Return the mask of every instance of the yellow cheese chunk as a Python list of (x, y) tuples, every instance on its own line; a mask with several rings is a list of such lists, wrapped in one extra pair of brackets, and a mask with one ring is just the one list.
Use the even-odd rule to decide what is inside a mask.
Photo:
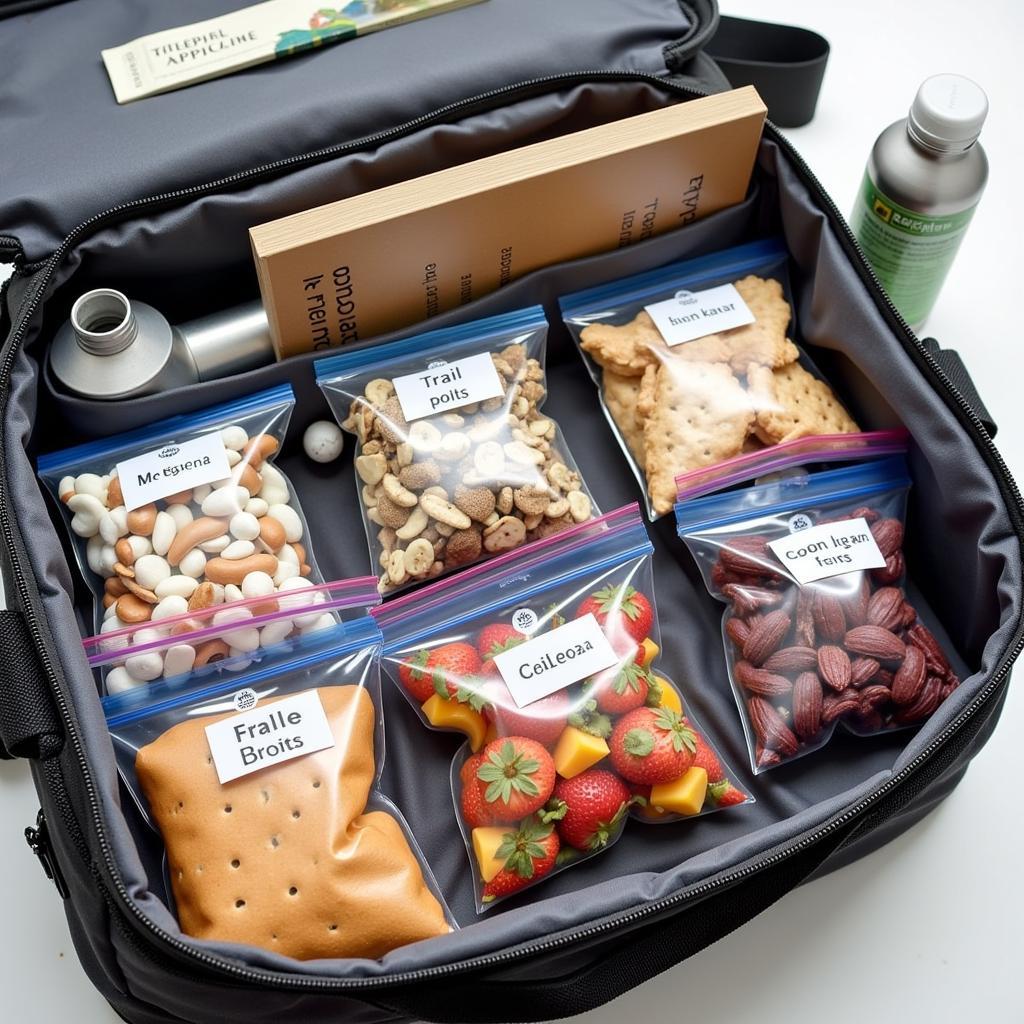
[(482, 715), (466, 704), (444, 699), (439, 694), (435, 694), (422, 704), (422, 709), (428, 721), (435, 727), (460, 731), (468, 737), (472, 752), (477, 752), (483, 745), (487, 730), (487, 724)]
[(484, 739), (484, 744), (489, 743), (498, 737), (498, 733), (496, 723), (493, 721), (488, 721), (487, 728)]
[(501, 870), (504, 866), (504, 861), (495, 855), (509, 829), (501, 827), (479, 827), (472, 830), (472, 844), (483, 882), (490, 882)]
[(661, 689), (661, 695), (660, 706), (669, 708), (679, 714), (683, 713), (681, 698), (678, 692), (667, 679), (657, 676), (654, 677), (660, 685)]
[(658, 784), (651, 788), (650, 804), (657, 808), (684, 815), (693, 815), (699, 813), (704, 804), (708, 783), (707, 771), (703, 768), (694, 766), (678, 779), (670, 782)]
[(647, 667), (653, 662), (660, 652), (659, 646), (649, 637), (644, 639), (641, 645), (643, 651), (640, 663), (641, 667)]
[(554, 749), (553, 757), (557, 772), (564, 778), (572, 778), (591, 767), (609, 754), (609, 748), (605, 740), (585, 732), (572, 726), (568, 726), (562, 732)]

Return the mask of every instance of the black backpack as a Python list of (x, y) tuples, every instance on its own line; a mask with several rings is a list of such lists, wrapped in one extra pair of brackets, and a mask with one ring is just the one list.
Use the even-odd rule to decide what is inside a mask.
[[(437, 326), (542, 302), (558, 325), (557, 296), (771, 232), (786, 237), (804, 340), (864, 424), (903, 423), (913, 435), (908, 550), (912, 577), (969, 670), (960, 688), (922, 728), (861, 741), (834, 739), (827, 752), (756, 779), (757, 805), (696, 830), (629, 830), (609, 853), (553, 880), (511, 909), (475, 919), (463, 850), (437, 822), (452, 811), (444, 779), (452, 745), (412, 720), (399, 695), (385, 690), (389, 750), (383, 785), (406, 814), (463, 928), (449, 936), (395, 952), (383, 961), (287, 963), (256, 950), (246, 957), (183, 937), (163, 900), (159, 850), (135, 840), (121, 807), (117, 775), (94, 680), (81, 649), (86, 595), (34, 468), (37, 454), (289, 380), (299, 394), (289, 452), (309, 423), (327, 414), (306, 357), (148, 398), (103, 404), (60, 394), (44, 374), (43, 350), (80, 292), (111, 282), (179, 322), (256, 296), (246, 228), (251, 224), (441, 167), (729, 86), (708, 53), (736, 49), (742, 23), (720, 25), (713, 0), (671, 4), (661, 0), (502, 0), (127, 106), (116, 107), (97, 53), (111, 43), (220, 12), (223, 4), (193, 0), (151, 7), (142, 22), (124, 25), (122, 4), (4, 4), (0, 32), (1, 94), (20, 100), (0, 113), (7, 137), (0, 159), (0, 261), (17, 265), (3, 292), (0, 367), (0, 538), (8, 610), (0, 614), (0, 750), (29, 760), (42, 808), (28, 839), (64, 902), (76, 949), (90, 977), (118, 1013), (132, 1022), (531, 1021), (564, 1017), (599, 1005), (690, 956), (762, 911), (799, 883), (856, 859), (907, 829), (953, 789), (997, 722), (1021, 639), (1022, 499), (992, 441), (994, 430), (956, 356), (916, 337), (888, 301), (838, 210), (799, 155), (770, 123), (766, 128), (751, 192), (740, 205), (628, 248), (538, 271), (435, 321)], [(627, 467), (603, 456), (610, 438), (571, 340), (557, 327), (551, 337), (551, 406), (603, 508), (636, 497)], [(665, 632), (694, 644), (719, 645), (718, 614), (669, 522), (652, 526), (659, 611)], [(325, 537), (360, 515), (346, 469), (317, 475), (297, 454), (284, 457), (316, 534)], [(759, 77), (772, 113), (788, 124), (809, 117), (826, 53), (811, 36), (796, 35), (802, 70), (797, 80)], [(366, 571), (361, 543), (318, 547), (327, 579)], [(741, 726), (732, 707), (707, 724), (734, 763), (744, 763)], [(722, 61), (736, 84), (750, 74), (742, 59)]]

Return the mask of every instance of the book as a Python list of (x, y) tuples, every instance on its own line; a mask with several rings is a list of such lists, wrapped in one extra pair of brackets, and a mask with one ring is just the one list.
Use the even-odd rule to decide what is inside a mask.
[(421, 322), (492, 292), (535, 269), (638, 243), (739, 202), (746, 196), (766, 111), (755, 89), (747, 86), (518, 148), (287, 216), (249, 229), (263, 299), (278, 357), (341, 346)]
[(313, 8), (300, 0), (269, 0), (213, 18), (147, 35), (118, 46), (100, 51), (119, 105), (216, 78), (263, 63), (295, 56), (311, 50), (477, 3), (484, 0), (344, 0), (339, 7)]

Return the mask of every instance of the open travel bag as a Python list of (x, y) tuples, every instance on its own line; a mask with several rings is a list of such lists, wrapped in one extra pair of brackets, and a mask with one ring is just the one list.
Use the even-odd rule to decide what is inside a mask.
[(713, 0), (493, 0), (125, 106), (116, 105), (98, 53), (124, 40), (223, 13), (224, 1), (0, 3), (0, 261), (16, 264), (0, 307), (0, 533), (6, 610), (0, 613), (0, 752), (29, 762), (42, 809), (27, 838), (61, 895), (78, 955), (94, 984), (123, 1018), (135, 1022), (521, 1022), (562, 1018), (602, 1004), (715, 942), (809, 878), (861, 857), (916, 823), (954, 788), (996, 725), (1022, 638), (1024, 505), (992, 438), (995, 430), (956, 356), (916, 337), (886, 298), (834, 202), (771, 121), (765, 127), (750, 189), (743, 202), (641, 243), (528, 274), (460, 309), (360, 348), (538, 305), (548, 314), (545, 415), (556, 422), (595, 505), (604, 514), (643, 498), (558, 305), (563, 296), (761, 239), (783, 240), (799, 343), (864, 432), (907, 428), (909, 477), (904, 542), (909, 599), (943, 645), (960, 683), (923, 724), (860, 735), (838, 728), (825, 747), (755, 775), (723, 659), (722, 612), (669, 514), (646, 525), (662, 646), (657, 669), (673, 682), (748, 801), (725, 812), (651, 826), (631, 822), (614, 844), (481, 915), (448, 780), (456, 745), (450, 732), (427, 729), (401, 689), (385, 677), (379, 698), (388, 744), (378, 783), (416, 844), (448, 909), (433, 935), (377, 957), (292, 959), (266, 948), (184, 935), (166, 879), (162, 846), (125, 789), (82, 638), (94, 633), (94, 592), (84, 583), (59, 507), (36, 476), (39, 456), (290, 385), (296, 401), (276, 462), (299, 499), (323, 581), (374, 574), (363, 539), (350, 435), (340, 461), (320, 466), (303, 455), (302, 431), (332, 414), (314, 375), (312, 352), (235, 376), (123, 401), (94, 401), (62, 393), (46, 372), (45, 351), (80, 293), (113, 287), (180, 323), (259, 297), (247, 229), (264, 221), (449, 166), (729, 88), (714, 59), (719, 18)]

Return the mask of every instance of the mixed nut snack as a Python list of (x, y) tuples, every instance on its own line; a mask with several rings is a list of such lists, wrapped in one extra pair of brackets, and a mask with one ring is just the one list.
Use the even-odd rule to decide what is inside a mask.
[(595, 507), (562, 440), (557, 424), (541, 411), (546, 394), (543, 360), (547, 326), (542, 309), (538, 307), (319, 361), (316, 365), (318, 381), (342, 426), (359, 438), (355, 467), (373, 559), (380, 570), (380, 590), (387, 594), (417, 581), (432, 578), (591, 519)]
[[(39, 473), (62, 507), (83, 575), (96, 596), (96, 631), (103, 633), (120, 631), (132, 626), (171, 631), (159, 622), (243, 599), (259, 598), (311, 587), (320, 580), (308, 543), (305, 521), (286, 476), (273, 464), (283, 439), (294, 400), (290, 387), (284, 385), (237, 402), (165, 421), (139, 431), (40, 457)], [(241, 631), (233, 634), (235, 646), (254, 650), (261, 640)], [(187, 672), (193, 665), (183, 653), (174, 670)], [(151, 658), (148, 680), (165, 673)]]
[(677, 507), (678, 530), (696, 557), (710, 592), (728, 605), (722, 623), (731, 683), (743, 718), (753, 769), (758, 773), (824, 746), (838, 723), (857, 735), (923, 723), (959, 685), (959, 675), (905, 590), (904, 515), (909, 480), (903, 458), (896, 457), (688, 502)]
[(637, 506), (633, 504), (375, 609), (385, 640), (383, 665), (427, 727), (465, 735), (467, 741), (455, 755), (450, 776), (460, 827), (472, 862), (480, 911), (615, 843), (631, 817), (650, 824), (679, 821), (748, 802), (661, 663), (661, 636), (653, 599), (650, 544)]
[(566, 325), (576, 338), (591, 375), (600, 388), (604, 410), (646, 494), (651, 518), (670, 513), (677, 495), (676, 477), (708, 466), (727, 465), (754, 452), (807, 436), (847, 434), (859, 430), (855, 422), (792, 338), (795, 334), (786, 267), (788, 256), (782, 241), (766, 240), (676, 264), (565, 297), (560, 301)]

